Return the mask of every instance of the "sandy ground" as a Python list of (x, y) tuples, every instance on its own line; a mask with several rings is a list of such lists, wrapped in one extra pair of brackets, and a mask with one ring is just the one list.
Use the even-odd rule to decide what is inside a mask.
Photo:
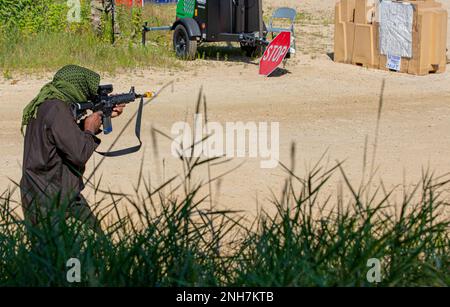
[[(333, 26), (323, 21), (299, 26), (299, 53), (286, 64), (287, 74), (269, 78), (259, 76), (257, 63), (244, 63), (235, 59), (224, 61), (203, 60), (188, 64), (188, 68), (182, 71), (154, 69), (106, 77), (104, 81), (114, 83), (117, 91), (127, 91), (132, 84), (139, 90), (158, 89), (165, 83), (174, 80), (174, 89), (163, 92), (153, 105), (146, 108), (143, 123), (143, 139), (145, 150), (133, 155), (105, 160), (96, 179), (103, 173), (102, 186), (118, 191), (130, 193), (137, 181), (140, 163), (144, 158), (144, 176), (151, 176), (153, 185), (183, 171), (179, 160), (171, 155), (170, 142), (161, 137), (157, 138), (157, 149), (151, 137), (152, 126), (170, 135), (173, 123), (187, 119), (191, 123), (199, 88), (203, 87), (208, 103), (208, 120), (221, 122), (280, 122), (280, 160), (289, 164), (291, 143), (296, 143), (296, 172), (302, 176), (326, 152), (324, 164), (332, 165), (336, 161), (344, 161), (344, 168), (352, 182), (359, 183), (362, 175), (365, 143), (372, 154), (381, 83), (385, 78), (386, 84), (376, 158), (377, 180), (382, 180), (387, 188), (402, 184), (409, 186), (420, 181), (423, 168), (429, 168), (439, 174), (449, 172), (450, 165), (450, 72), (422, 77), (366, 69), (332, 62), (326, 54), (333, 51)], [(14, 186), (10, 180), (20, 181), (23, 139), (20, 133), (21, 110), (49, 79), (50, 75), (40, 76), (22, 76), (15, 82), (0, 80), (0, 135), (1, 139), (0, 158), (0, 187)], [(260, 159), (246, 159), (238, 158), (224, 165), (212, 167), (213, 177), (243, 162), (242, 166), (213, 186), (214, 201), (219, 206), (253, 212), (258, 204), (267, 203), (271, 190), (278, 194), (286, 176), (280, 167), (273, 169), (260, 169)], [(270, 1), (270, 6), (284, 5), (295, 6), (314, 17), (314, 21), (331, 19), (334, 1), (286, 1)], [(135, 144), (133, 130), (131, 126), (120, 142), (120, 147)], [(132, 105), (124, 116), (113, 122), (118, 131), (137, 106)], [(334, 192), (342, 179), (337, 175), (327, 188)], [(103, 138), (101, 149), (106, 149), (115, 134)], [(207, 179), (206, 167), (201, 167), (196, 179)], [(97, 154), (88, 165), (88, 172), (100, 158)], [(88, 187), (84, 193), (92, 199), (92, 189)], [(450, 0), (443, 2), (450, 7)]]

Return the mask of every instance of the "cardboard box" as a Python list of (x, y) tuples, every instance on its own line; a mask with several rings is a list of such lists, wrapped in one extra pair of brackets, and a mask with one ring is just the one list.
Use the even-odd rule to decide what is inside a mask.
[(353, 53), (352, 64), (372, 68), (378, 68), (379, 64), (378, 31), (378, 27), (372, 24), (355, 24), (355, 30), (353, 48)]
[(369, 24), (372, 18), (368, 18), (374, 11), (375, 5), (375, 1), (371, 0), (356, 0), (355, 7), (355, 15), (354, 22), (357, 24)]
[[(404, 73), (408, 73), (409, 69), (410, 61), (408, 58), (402, 58), (401, 60), (401, 64), (400, 71), (398, 72)], [(382, 70), (388, 71), (389, 70), (387, 67), (387, 56), (384, 55), (380, 55), (379, 59), (379, 69)]]
[(345, 32), (343, 23), (341, 20), (341, 14), (342, 4), (338, 1), (335, 6), (335, 20), (334, 43), (334, 61), (339, 62), (344, 62), (345, 56)]
[(413, 0), (409, 1), (405, 1), (412, 4), (417, 8), (419, 9), (424, 8), (438, 8), (442, 7), (442, 3), (438, 2), (434, 0)]
[(355, 24), (350, 22), (339, 22), (335, 27), (335, 38), (334, 57), (334, 61), (338, 62), (347, 63), (352, 63), (353, 53), (354, 34)]
[(357, 0), (345, 0), (340, 2), (341, 8), (340, 13), (340, 17), (339, 21), (342, 22), (354, 22), (355, 15), (356, 1)]
[[(379, 39), (379, 23), (368, 18), (369, 14), (374, 14), (376, 4), (371, 0), (342, 0), (336, 4), (335, 21), (335, 30), (334, 61), (344, 63), (349, 63), (366, 67), (387, 70), (386, 66), (387, 62), (386, 56), (380, 54)], [(402, 58), (400, 72), (421, 75), (444, 72), (446, 68), (447, 29), (448, 15), (447, 10), (443, 8), (441, 3), (434, 0), (415, 0), (407, 2), (414, 5), (413, 36), (413, 58)]]
[(424, 75), (431, 73), (440, 73), (445, 71), (446, 67), (447, 29), (448, 14), (446, 9), (434, 6), (436, 7), (418, 7), (415, 13), (415, 17), (417, 22), (416, 27), (413, 32), (413, 55), (408, 72), (409, 74)]
[(345, 62), (346, 56), (347, 55), (346, 44), (345, 33), (346, 33), (343, 22), (340, 22), (336, 24), (335, 23), (334, 41), (334, 61), (339, 62)]
[(355, 0), (346, 0), (337, 3), (335, 9), (335, 22), (334, 45), (334, 61), (338, 62), (347, 63), (351, 63), (353, 54), (354, 30), (353, 16)]

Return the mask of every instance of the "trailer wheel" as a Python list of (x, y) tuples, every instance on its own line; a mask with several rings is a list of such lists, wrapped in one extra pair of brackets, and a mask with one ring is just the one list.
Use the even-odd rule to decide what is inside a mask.
[(174, 31), (173, 40), (173, 44), (175, 52), (177, 57), (187, 60), (193, 60), (196, 58), (197, 48), (197, 40), (190, 40), (186, 28), (182, 24), (178, 24)]
[(262, 56), (262, 55), (264, 52), (264, 47), (262, 46), (256, 46), (242, 45), (241, 43), (241, 50), (246, 53), (244, 54), (248, 57), (254, 57), (256, 58)]

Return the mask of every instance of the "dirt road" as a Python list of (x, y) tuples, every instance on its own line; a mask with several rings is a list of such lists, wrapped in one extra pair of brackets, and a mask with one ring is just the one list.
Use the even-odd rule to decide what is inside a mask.
[[(132, 84), (139, 90), (154, 89), (171, 80), (175, 80), (174, 91), (164, 91), (156, 102), (145, 110), (143, 128), (145, 151), (125, 157), (107, 159), (99, 171), (103, 174), (102, 186), (131, 193), (138, 177), (140, 162), (144, 156), (144, 175), (150, 174), (154, 184), (181, 170), (179, 161), (171, 155), (171, 143), (159, 136), (157, 150), (152, 142), (150, 130), (154, 127), (169, 134), (174, 123), (186, 120), (191, 123), (199, 88), (203, 87), (208, 103), (208, 120), (220, 122), (280, 122), (280, 160), (289, 164), (291, 143), (296, 143), (296, 171), (301, 175), (326, 152), (325, 162), (345, 161), (344, 168), (352, 181), (358, 183), (361, 179), (365, 143), (371, 154), (374, 139), (381, 80), (386, 79), (385, 97), (381, 118), (376, 158), (377, 176), (388, 188), (400, 184), (410, 185), (419, 181), (422, 169), (428, 167), (438, 173), (450, 172), (450, 72), (422, 77), (366, 69), (332, 62), (325, 52), (332, 52), (332, 25), (324, 27), (323, 36), (317, 38), (321, 46), (304, 51), (306, 47), (300, 47), (300, 53), (286, 64), (286, 74), (268, 78), (258, 76), (258, 67), (255, 62), (243, 63), (233, 58), (226, 61), (201, 60), (191, 63), (182, 71), (156, 70), (152, 69), (105, 78), (104, 82), (114, 83), (117, 91), (127, 91)], [(9, 178), (19, 181), (23, 139), (20, 133), (21, 110), (51, 76), (50, 75), (20, 77), (18, 82), (0, 81), (0, 133), (1, 139), (0, 160), (0, 186), (2, 190), (11, 184)], [(227, 208), (254, 211), (257, 201), (261, 203), (270, 197), (270, 190), (279, 193), (285, 176), (280, 167), (273, 169), (260, 169), (260, 159), (236, 159), (228, 164), (212, 168), (215, 175), (246, 161), (241, 167), (222, 180), (219, 187), (214, 186), (214, 200), (219, 205)], [(331, 14), (333, 1), (305, 1), (300, 7), (317, 16)], [(120, 147), (135, 144), (132, 127), (120, 141)], [(129, 113), (113, 122), (118, 130), (127, 120)], [(316, 33), (317, 25), (304, 28), (300, 33)], [(105, 137), (101, 149), (106, 149), (114, 136)], [(341, 179), (337, 177), (328, 188), (333, 191)], [(206, 178), (206, 168), (202, 168), (198, 178)], [(85, 193), (92, 198), (92, 190), (88, 188)], [(129, 110), (135, 110), (136, 106), (130, 106)], [(94, 162), (89, 162), (90, 170)]]

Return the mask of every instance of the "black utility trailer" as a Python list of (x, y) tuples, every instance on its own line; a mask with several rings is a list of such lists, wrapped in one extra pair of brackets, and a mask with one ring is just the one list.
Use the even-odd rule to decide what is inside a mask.
[(179, 0), (176, 12), (176, 20), (172, 26), (155, 28), (149, 27), (147, 23), (143, 25), (142, 34), (142, 41), (145, 45), (147, 31), (160, 30), (173, 30), (173, 45), (177, 56), (184, 59), (193, 60), (196, 56), (198, 44), (206, 42), (238, 42), (248, 56), (256, 56), (260, 54), (263, 49), (268, 43), (266, 39), (267, 31), (263, 21), (262, 6), (262, 0)]

